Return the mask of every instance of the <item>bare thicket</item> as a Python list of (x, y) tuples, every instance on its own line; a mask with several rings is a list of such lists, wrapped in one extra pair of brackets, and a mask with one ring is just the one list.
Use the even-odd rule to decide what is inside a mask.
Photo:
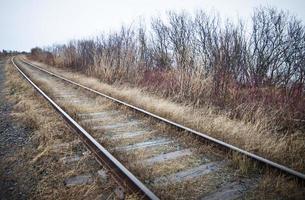
[(39, 48), (32, 49), (32, 57), (53, 65), (67, 67), (93, 75), (109, 83), (129, 84), (143, 87), (179, 101), (187, 101), (199, 106), (203, 104), (210, 104), (229, 111), (232, 116), (244, 119), (248, 121), (254, 121), (259, 109), (267, 115), (274, 111), (283, 130), (293, 127), (300, 128), (305, 117), (304, 91), (305, 87), (305, 28), (301, 21), (287, 13), (273, 8), (262, 8), (254, 9), (251, 25), (246, 25), (241, 21), (234, 23), (229, 20), (222, 21), (218, 15), (200, 11), (193, 15), (183, 12), (169, 12), (166, 19), (156, 18), (152, 19), (150, 26), (146, 28), (141, 22), (139, 25), (127, 27), (123, 26), (120, 31), (102, 35), (93, 39), (75, 40), (63, 45), (58, 45), (43, 50)]
[(26, 54), (26, 52), (11, 51), (8, 51), (3, 49), (2, 52), (0, 49), (0, 58), (2, 58), (16, 55), (20, 53)]

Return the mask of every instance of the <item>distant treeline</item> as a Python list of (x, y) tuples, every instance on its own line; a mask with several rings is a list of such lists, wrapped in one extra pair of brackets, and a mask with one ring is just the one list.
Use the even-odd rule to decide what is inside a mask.
[(166, 20), (158, 17), (152, 19), (149, 26), (140, 23), (128, 27), (123, 26), (120, 31), (101, 35), (93, 39), (73, 40), (66, 44), (53, 46), (45, 49), (35, 48), (31, 51), (32, 59), (37, 59), (52, 65), (74, 69), (99, 78), (108, 83), (119, 83), (142, 87), (178, 101), (192, 103), (197, 106), (208, 104), (230, 111), (230, 116), (236, 117), (255, 122), (262, 112), (265, 116), (275, 112), (276, 122), (284, 131), (290, 128), (300, 127), (304, 128), (301, 122), (305, 119), (305, 28), (302, 22), (287, 12), (267, 7), (261, 7), (254, 10), (251, 19), (251, 24), (246, 24), (241, 21), (234, 23), (229, 20), (223, 20), (216, 14), (199, 11), (192, 15), (185, 12), (168, 12)]
[(26, 52), (11, 51), (9, 50), (3, 50), (1, 51), (0, 49), (0, 57), (6, 57), (19, 54), (22, 53), (22, 54), (26, 54)]

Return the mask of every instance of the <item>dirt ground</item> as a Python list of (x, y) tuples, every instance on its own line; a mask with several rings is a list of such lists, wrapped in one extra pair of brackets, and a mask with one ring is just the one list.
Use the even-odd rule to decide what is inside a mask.
[(5, 78), (4, 67), (5, 61), (3, 58), (0, 62), (0, 144), (1, 142), (0, 149), (0, 199), (27, 199), (28, 194), (31, 190), (31, 188), (35, 187), (36, 182), (31, 175), (31, 171), (30, 169), (26, 172), (27, 176), (21, 177), (16, 175), (19, 174), (18, 169), (19, 168), (26, 164), (27, 157), (20, 157), (17, 159), (16, 155), (20, 153), (25, 148), (31, 148), (31, 143), (29, 139), (31, 132), (27, 129), (21, 125), (16, 123), (11, 119), (10, 114), (12, 107), (5, 97), (6, 93), (8, 92), (4, 86), (5, 82)]

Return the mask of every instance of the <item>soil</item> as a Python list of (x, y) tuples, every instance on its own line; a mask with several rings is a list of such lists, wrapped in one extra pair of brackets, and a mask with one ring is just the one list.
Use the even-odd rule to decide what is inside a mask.
[[(26, 156), (20, 157), (25, 148), (32, 146), (29, 139), (30, 131), (21, 125), (14, 122), (10, 115), (13, 106), (9, 104), (5, 97), (8, 92), (5, 86), (5, 75), (4, 68), (6, 60), (2, 58), (0, 61), (0, 145), (0, 199), (27, 199), (29, 193), (34, 186), (36, 181), (31, 180), (31, 176), (26, 176), (25, 172), (20, 172), (18, 169), (26, 167)], [(25, 175), (20, 175), (22, 173)]]

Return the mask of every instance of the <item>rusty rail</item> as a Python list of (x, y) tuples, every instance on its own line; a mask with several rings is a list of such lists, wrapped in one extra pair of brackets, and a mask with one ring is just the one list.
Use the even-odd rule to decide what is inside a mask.
[(14, 60), (15, 56), (10, 59), (12, 63), (15, 67), (28, 82), (44, 97), (65, 120), (79, 135), (90, 151), (94, 154), (98, 161), (106, 166), (112, 173), (114, 177), (119, 184), (123, 184), (128, 190), (138, 194), (145, 199), (159, 200), (159, 198), (151, 191), (139, 180), (126, 168), (100, 144), (85, 130), (70, 116), (57, 104), (38, 87), (15, 63)]

